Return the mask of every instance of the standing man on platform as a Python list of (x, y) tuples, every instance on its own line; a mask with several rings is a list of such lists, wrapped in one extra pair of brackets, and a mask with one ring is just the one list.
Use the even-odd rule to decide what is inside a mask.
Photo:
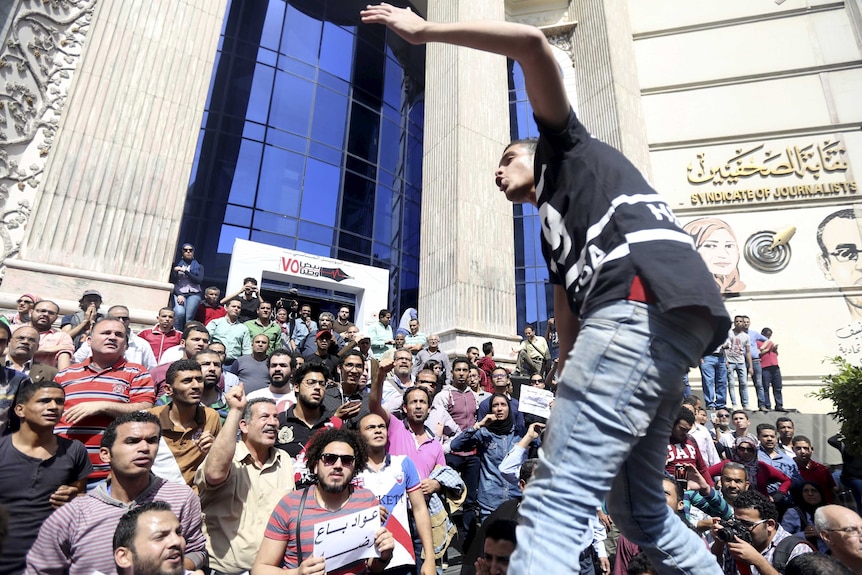
[(280, 324), (272, 320), (272, 304), (268, 302), (261, 302), (258, 307), (257, 312), (257, 319), (245, 322), (245, 325), (248, 330), (253, 341), (256, 336), (262, 334), (268, 336), (269, 342), (267, 355), (271, 355), (280, 345), (280, 340), (282, 332)]
[(174, 324), (175, 313), (173, 309), (168, 307), (160, 308), (157, 318), (157, 324), (152, 328), (143, 330), (139, 333), (139, 337), (147, 341), (151, 348), (157, 362), (159, 362), (164, 351), (179, 344), (182, 339), (182, 330), (175, 329)]
[(370, 326), (368, 330), (368, 334), (371, 339), (371, 351), (374, 357), (379, 360), (383, 354), (394, 346), (393, 330), (390, 324), (392, 313), (387, 309), (381, 309), (378, 314), (378, 322)]
[(427, 23), (411, 11), (383, 4), (366, 8), (361, 14), (363, 22), (384, 24), (410, 43), (443, 42), (500, 54), (519, 62), (540, 135), (540, 141), (515, 143), (506, 148), (495, 175), (498, 188), (510, 201), (537, 206), (542, 224), (542, 247), (554, 288), (554, 315), (560, 342), (560, 386), (541, 451), (539, 468), (525, 495), (512, 574), (578, 572), (578, 553), (592, 541), (591, 520), (609, 492), (608, 507), (621, 532), (644, 549), (663, 573), (721, 573), (698, 536), (680, 522), (666, 505), (662, 485), (667, 442), (682, 394), (684, 373), (724, 339), (730, 322), (714, 281), (666, 202), (657, 195), (634, 166), (617, 151), (592, 137), (572, 110), (555, 55), (539, 28), (507, 22)]
[(231, 365), (238, 357), (251, 353), (251, 338), (248, 330), (241, 320), (239, 315), (242, 311), (242, 301), (238, 298), (231, 298), (225, 306), (226, 313), (224, 317), (211, 321), (206, 327), (212, 341), (219, 341), (225, 345), (226, 354), (225, 365)]

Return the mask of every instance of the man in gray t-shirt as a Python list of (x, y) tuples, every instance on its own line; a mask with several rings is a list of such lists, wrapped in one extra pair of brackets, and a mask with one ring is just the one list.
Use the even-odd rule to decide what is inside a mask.
[[(726, 351), (726, 357), (728, 369), (728, 388), (732, 389), (730, 373), (735, 373), (737, 380), (742, 409), (748, 408), (747, 377), (752, 375), (751, 362), (750, 339), (744, 324), (744, 316), (734, 316), (734, 328), (729, 332), (729, 347)], [(731, 392), (731, 399), (733, 402), (733, 396)]]

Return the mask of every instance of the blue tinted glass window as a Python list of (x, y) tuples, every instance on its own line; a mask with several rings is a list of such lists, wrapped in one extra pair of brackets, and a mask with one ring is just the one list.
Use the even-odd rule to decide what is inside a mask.
[[(403, 71), (394, 59), (394, 57), (387, 57), (385, 61), (386, 63), (384, 85), (384, 101), (397, 109), (401, 108), (402, 91)], [(387, 52), (391, 52), (388, 48)]]
[(312, 141), (309, 144), (309, 156), (334, 165), (341, 165), (343, 153), (341, 147), (337, 148), (338, 149)]
[(392, 244), (394, 237), (394, 225), (400, 220), (398, 212), (400, 209), (400, 195), (396, 195), (392, 190), (384, 186), (378, 186), (376, 196), (375, 216), (374, 239), (385, 244)]
[(324, 245), (301, 240), (297, 240), (296, 245), (297, 250), (315, 255), (326, 257), (332, 257), (331, 253), (333, 249), (331, 245)]
[(317, 64), (322, 28), (322, 22), (306, 15), (293, 6), (289, 6), (287, 12), (280, 50), (283, 53), (312, 64)]
[(301, 155), (269, 146), (264, 148), (264, 158), (261, 173), (257, 207), (295, 217), (298, 215), (298, 211), (302, 182), (303, 170), (305, 158)]
[(282, 148), (302, 154), (306, 153), (308, 146), (308, 140), (304, 137), (280, 130), (270, 128), (267, 130), (266, 139), (266, 143), (270, 145)]
[(218, 243), (218, 253), (231, 253), (233, 249), (234, 239), (249, 239), (249, 229), (228, 225), (222, 225)]
[(274, 68), (258, 63), (255, 67), (254, 76), (248, 102), (248, 108), (246, 114), (246, 119), (262, 123), (266, 123), (268, 111), (273, 89), (273, 76), (275, 72)]
[(239, 226), (248, 227), (251, 225), (252, 209), (228, 204), (225, 209), (224, 220), (225, 224), (231, 224)]
[(298, 237), (302, 240), (311, 241), (325, 245), (333, 245), (335, 242), (335, 232), (333, 228), (319, 225), (314, 223), (300, 220), (299, 225), (299, 232)]
[(284, 17), (285, 5), (284, 0), (268, 0), (267, 11), (261, 35), (260, 42), (261, 46), (274, 50), (278, 50)]
[(256, 230), (251, 231), (251, 241), (272, 245), (291, 250), (296, 249), (296, 238), (292, 237), (282, 236), (277, 234)]
[(288, 73), (277, 71), (270, 110), (269, 125), (303, 136), (308, 135), (309, 127), (309, 120), (311, 113), (314, 85), (308, 81)]
[(388, 120), (383, 119), (380, 134), (380, 157), (379, 159), (380, 167), (394, 173), (399, 173), (399, 162), (401, 158), (402, 150), (401, 142), (402, 140), (402, 131), (400, 126)]
[(377, 162), (377, 154), (380, 117), (378, 113), (364, 106), (354, 102), (351, 109), (350, 130), (348, 141), (348, 151), (373, 163)]
[(242, 140), (236, 163), (232, 184), (230, 190), (229, 201), (235, 204), (241, 204), (249, 206), (253, 205), (255, 195), (263, 148), (262, 144), (248, 140)]
[[(372, 234), (374, 201), (374, 183), (356, 174), (347, 171), (344, 176), (344, 188), (342, 204), (341, 223), (342, 229), (370, 238)], [(363, 250), (363, 253), (368, 253), (368, 250)]]
[(259, 230), (265, 230), (273, 232), (286, 236), (296, 236), (298, 223), (296, 219), (288, 217), (280, 213), (274, 213), (270, 211), (266, 211), (266, 205), (261, 208), (254, 211), (254, 220), (253, 227)]
[(351, 78), (353, 58), (353, 51), (355, 36), (343, 29), (329, 22), (325, 22), (323, 30), (323, 39), (320, 51), (320, 68), (347, 81)]
[[(310, 158), (307, 162), (304, 183), (304, 192), (300, 218), (334, 228), (336, 220), (341, 171), (338, 167)], [(335, 241), (332, 237), (330, 228), (330, 241)], [(301, 228), (300, 236), (305, 238)]]
[(259, 141), (263, 141), (265, 138), (266, 129), (265, 125), (252, 122), (245, 122), (243, 132), (242, 134), (243, 138)]
[(318, 86), (316, 91), (311, 135), (313, 139), (341, 149), (344, 144), (348, 103), (347, 97), (325, 88)]

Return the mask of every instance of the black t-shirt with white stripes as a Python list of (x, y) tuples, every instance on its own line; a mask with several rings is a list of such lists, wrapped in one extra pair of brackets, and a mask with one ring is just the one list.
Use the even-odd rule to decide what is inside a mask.
[(704, 308), (716, 319), (715, 340), (707, 349), (712, 350), (723, 340), (730, 325), (729, 317), (715, 283), (694, 246), (693, 239), (684, 231), (667, 203), (655, 192), (638, 171), (620, 152), (591, 136), (571, 110), (566, 128), (559, 132), (550, 130), (538, 121), (540, 134), (535, 160), (536, 193), (542, 226), (542, 250), (548, 264), (551, 282), (565, 286), (573, 312), (584, 316), (606, 304), (627, 298), (636, 274), (655, 297), (657, 307), (664, 312), (677, 308), (695, 306)]

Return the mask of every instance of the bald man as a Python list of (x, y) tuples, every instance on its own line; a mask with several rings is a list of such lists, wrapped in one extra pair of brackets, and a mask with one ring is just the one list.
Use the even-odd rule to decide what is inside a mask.
[(859, 514), (848, 508), (837, 505), (827, 505), (817, 509), (815, 513), (815, 526), (821, 538), (827, 545), (831, 551), (833, 557), (849, 568), (855, 573), (862, 573), (862, 519)]

